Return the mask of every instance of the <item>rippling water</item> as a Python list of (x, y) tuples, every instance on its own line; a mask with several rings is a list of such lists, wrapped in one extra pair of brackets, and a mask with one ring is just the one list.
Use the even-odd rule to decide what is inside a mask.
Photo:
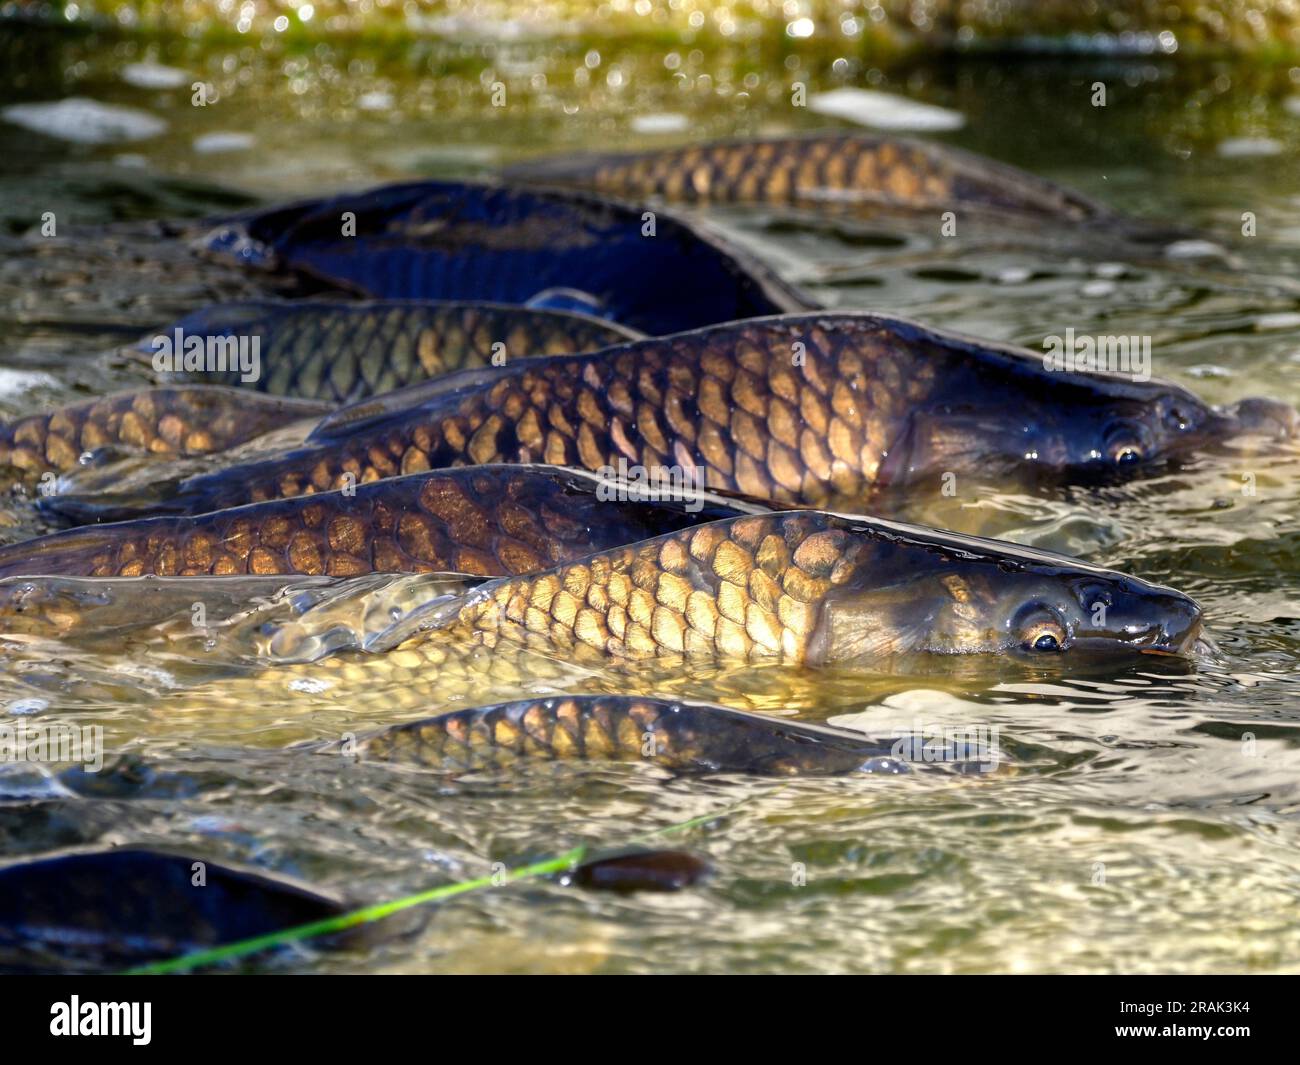
[[(908, 499), (912, 518), (1066, 551), (1186, 590), (1203, 604), (1218, 652), (1192, 667), (1148, 663), (1109, 671), (956, 663), (916, 676), (815, 675), (776, 668), (654, 677), (655, 688), (861, 729), (874, 735), (975, 723), (997, 731), (1004, 758), (997, 772), (975, 778), (925, 770), (902, 777), (765, 782), (733, 777), (675, 778), (647, 766), (561, 766), (455, 780), (310, 755), (287, 745), (407, 718), (373, 691), (284, 692), (253, 701), (234, 698), (236, 635), (206, 642), (182, 621), (147, 625), (157, 583), (102, 591), (100, 640), (59, 639), (7, 621), (0, 705), (5, 720), (103, 725), (112, 755), (94, 782), (17, 765), (0, 769), (0, 855), (35, 854), (72, 843), (151, 842), (262, 864), (373, 900), (557, 852), (580, 840), (606, 844), (748, 800), (731, 814), (683, 838), (717, 867), (710, 882), (677, 895), (613, 897), (535, 881), (446, 903), (420, 933), (360, 955), (299, 955), (273, 963), (318, 971), (1293, 971), (1300, 967), (1300, 793), (1300, 449), (1262, 456), (1243, 446), (1134, 485), (1030, 497), (971, 480), (955, 496)], [(1154, 371), (1217, 401), (1258, 393), (1300, 402), (1300, 72), (1106, 58), (1014, 63), (967, 61), (875, 71), (753, 54), (528, 42), (500, 47), (426, 41), (404, 53), (231, 51), (30, 35), (0, 35), (0, 103), (84, 97), (162, 116), (166, 132), (140, 141), (79, 146), (0, 124), (0, 219), (17, 233), (49, 209), (70, 222), (213, 212), (254, 197), (276, 198), (414, 175), (473, 175), (534, 150), (646, 145), (825, 124), (788, 106), (789, 82), (867, 84), (960, 112), (966, 124), (943, 138), (1034, 170), (1130, 211), (1199, 228), (1227, 249), (1228, 258), (1136, 257), (1059, 234), (984, 230), (941, 240), (931, 220), (812, 218), (733, 209), (711, 219), (830, 306), (876, 308), (1031, 347), (1064, 330), (1152, 336)], [(23, 309), (58, 303), (53, 281), (7, 279), (0, 308), (0, 414), (24, 412), (121, 383), (88, 356), (125, 339), (119, 331), (74, 328)], [(147, 58), (214, 82), (222, 102), (194, 109), (185, 90), (130, 86), (121, 69)], [(18, 500), (0, 514), (6, 541), (37, 527)], [(572, 690), (618, 689), (627, 678), (573, 674), (559, 684)], [(500, 77), (514, 102), (494, 110), (482, 88)], [(1095, 80), (1112, 86), (1107, 109), (1089, 104)], [(1240, 237), (1243, 211), (1255, 216), (1258, 236)], [(111, 295), (111, 275), (78, 280)]]

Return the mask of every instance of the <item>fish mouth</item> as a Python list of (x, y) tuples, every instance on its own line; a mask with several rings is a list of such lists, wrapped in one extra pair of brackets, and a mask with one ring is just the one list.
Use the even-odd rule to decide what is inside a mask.
[(1203, 634), (1203, 619), (1197, 610), (1186, 622), (1180, 625), (1163, 625), (1144, 639), (1150, 639), (1151, 643), (1143, 643), (1137, 647), (1138, 653), (1145, 655), (1178, 658), (1191, 658), (1198, 657), (1198, 648), (1204, 645), (1207, 649), (1213, 646)]
[(1260, 434), (1282, 440), (1296, 439), (1300, 434), (1300, 414), (1295, 407), (1283, 401), (1260, 397), (1250, 397), (1242, 400), (1224, 409), (1223, 414), (1227, 418), (1230, 432)]
[(1119, 649), (1146, 656), (1186, 659), (1198, 657), (1198, 646), (1209, 643), (1203, 632), (1203, 617), (1200, 607), (1188, 598), (1170, 596), (1168, 601), (1158, 601), (1149, 621), (1138, 621), (1115, 629), (1078, 632), (1074, 645), (1080, 652), (1114, 655)]
[(1199, 623), (1187, 635), (1176, 649), (1154, 646), (1139, 649), (1140, 654), (1193, 660), (1206, 662), (1215, 660), (1219, 654), (1219, 648), (1204, 630), (1203, 624)]

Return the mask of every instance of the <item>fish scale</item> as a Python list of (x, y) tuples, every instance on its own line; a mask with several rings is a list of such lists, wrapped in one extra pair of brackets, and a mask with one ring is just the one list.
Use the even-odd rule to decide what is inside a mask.
[(984, 208), (1053, 216), (1074, 221), (1111, 216), (1111, 212), (1082, 195), (1014, 168), (943, 145), (884, 135), (826, 133), (739, 141), (725, 141), (638, 153), (578, 155), (527, 161), (506, 169), (506, 178), (589, 188), (605, 194), (634, 199), (657, 197), (670, 202), (798, 204), (826, 208), (860, 205), (969, 211)]
[(20, 481), (32, 481), (44, 472), (73, 470), (80, 464), (83, 453), (118, 448), (160, 455), (203, 454), (221, 450), (303, 418), (319, 418), (329, 407), (306, 400), (252, 395), (233, 389), (198, 386), (165, 388), (120, 393), (12, 421), (0, 427), (0, 468), (9, 467)]
[(623, 345), (589, 356), (526, 361), (425, 404), (366, 425), (319, 427), (306, 447), (282, 457), (201, 476), (184, 483), (174, 503), (192, 511), (334, 489), (443, 466), (505, 462), (542, 462), (597, 471), (624, 463), (643, 467), (652, 478), (677, 470), (679, 478), (697, 477), (704, 486), (779, 501), (823, 505), (834, 499), (862, 499), (870, 494), (875, 474), (912, 404), (925, 394), (945, 355), (941, 346), (909, 348), (897, 342), (886, 325), (868, 315), (759, 320)]
[[(359, 741), (355, 752), (365, 760), (397, 762), (464, 771), (503, 769), (525, 760), (574, 760), (640, 762), (676, 771), (746, 772), (780, 776), (829, 775), (865, 769), (872, 759), (886, 759), (890, 748), (854, 732), (782, 720), (719, 706), (650, 698), (588, 695), (527, 700), (451, 712), (390, 728)], [(882, 763), (872, 767), (887, 772), (900, 772), (899, 763)]]
[(189, 518), (162, 517), (69, 530), (0, 548), (0, 577), (39, 574), (98, 577), (304, 574), (346, 577), (375, 572), (461, 572), (493, 577), (539, 570), (598, 551), (726, 515), (766, 509), (759, 503), (721, 500), (620, 502), (601, 498), (598, 479), (567, 470), (503, 465), (440, 471), (358, 487), (354, 495), (337, 492), (258, 504)]
[[(233, 679), (219, 692), (224, 701), (274, 697), (275, 693), (321, 694), (356, 713), (382, 713), (455, 702), (472, 705), (488, 690), (562, 690), (579, 683), (635, 695), (671, 689), (697, 670), (742, 663), (797, 676), (817, 667), (879, 669), (899, 656), (930, 654), (976, 655), (1039, 651), (1042, 633), (1057, 634), (1046, 663), (1077, 640), (1085, 653), (1187, 655), (1199, 635), (1202, 614), (1194, 602), (1177, 592), (1050, 553), (885, 521), (807, 510), (789, 510), (720, 519), (601, 552), (539, 572), (479, 583), (470, 590), (439, 588), (404, 602), (400, 612), (355, 610), (359, 604), (337, 599), (278, 625), (260, 626), (253, 635), (256, 656), (268, 666), (255, 676)], [(1110, 604), (1098, 616), (1095, 603)]]
[[(160, 335), (171, 337), (175, 328), (187, 336), (259, 336), (262, 375), (255, 381), (242, 382), (240, 369), (181, 374), (188, 386), (151, 388), (71, 405), (0, 426), (0, 467), (11, 467), (19, 481), (33, 481), (43, 472), (74, 470), (83, 453), (110, 446), (161, 455), (205, 454), (225, 450), (290, 422), (326, 413), (326, 405), (388, 391), (455, 370), (489, 364), (498, 340), (507, 359), (597, 350), (639, 336), (635, 331), (578, 314), (499, 305), (425, 302), (351, 303), (306, 300), (294, 302), (264, 301), (218, 305), (194, 313)], [(422, 358), (393, 358), (401, 340), (405, 352), (421, 351)], [(324, 402), (314, 403), (270, 399), (252, 392)], [(146, 362), (153, 341), (147, 340), (138, 354)]]
[(136, 515), (146, 505), (156, 513), (197, 513), (245, 503), (338, 489), (403, 474), (453, 466), (510, 462), (563, 465), (600, 473), (619, 471), (662, 487), (701, 486), (789, 504), (887, 512), (902, 500), (901, 489), (947, 494), (956, 475), (1002, 490), (1130, 478), (1242, 433), (1283, 440), (1297, 432), (1296, 410), (1275, 400), (1245, 399), (1230, 407), (1211, 408), (1181, 386), (1156, 379), (1136, 381), (1116, 373), (1068, 371), (1041, 354), (925, 327), (902, 318), (862, 312), (824, 312), (747, 320), (612, 346), (589, 354), (540, 357), (467, 371), (344, 407), (318, 422), (305, 441), (239, 464), (204, 466), (211, 471), (142, 490), (43, 501), (42, 505), (80, 521)]
[[(485, 685), (563, 681), (576, 667), (628, 669), (645, 660), (780, 662), (798, 666), (806, 661), (827, 594), (850, 578), (870, 554), (848, 532), (851, 521), (818, 512), (790, 512), (722, 520), (604, 552), (542, 573), (495, 581), (467, 594), (452, 619), (428, 631), (421, 631), (381, 654), (345, 652), (314, 662), (279, 665), (263, 673), (254, 684), (288, 690), (342, 684), (349, 701), (359, 706), (414, 707), (431, 698), (461, 698)], [(298, 648), (282, 641), (273, 653), (290, 660)]]
[[(269, 301), (218, 306), (200, 311), (177, 324), (185, 334), (226, 336), (259, 335), (263, 366), (270, 370), (248, 386), (258, 390), (340, 402), (389, 391), (454, 370), (489, 364), (498, 341), (507, 359), (592, 351), (639, 336), (634, 330), (579, 314), (477, 302), (367, 301), (352, 303), (318, 300), (286, 302)], [(192, 380), (215, 384), (237, 384), (239, 371), (194, 374)]]

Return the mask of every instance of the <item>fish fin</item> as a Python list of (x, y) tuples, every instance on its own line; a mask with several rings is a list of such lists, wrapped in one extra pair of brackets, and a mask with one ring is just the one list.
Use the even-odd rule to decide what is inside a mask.
[(887, 593), (878, 594), (868, 609), (846, 601), (829, 601), (816, 638), (821, 654), (833, 653), (833, 661), (855, 661), (866, 665), (916, 650), (930, 629), (936, 605), (917, 597), (918, 593), (905, 581)]
[[(230, 506), (219, 498), (195, 498), (186, 490), (190, 480), (237, 464), (270, 458), (304, 445), (313, 423), (298, 420), (225, 450), (203, 455), (158, 455), (148, 452), (105, 450), (104, 461), (65, 472), (56, 479), (53, 493), (36, 498), (36, 510), (70, 525), (86, 525), (164, 515), (191, 514)], [(260, 394), (251, 398), (264, 400)]]
[(982, 414), (957, 412), (940, 414), (921, 410), (910, 413), (903, 430), (892, 444), (877, 474), (881, 487), (911, 483), (927, 476), (935, 476), (948, 471), (974, 470), (991, 471), (997, 467), (997, 456), (990, 456), (987, 440), (1004, 438), (1007, 432), (1005, 419)]
[[(206, 249), (250, 266), (276, 272), (302, 286), (326, 286), (374, 298), (492, 299), (516, 305), (545, 289), (571, 288), (594, 293), (617, 322), (650, 334), (669, 334), (726, 320), (809, 309), (815, 305), (748, 254), (701, 225), (658, 212), (654, 241), (644, 240), (642, 209), (579, 190), (552, 190), (459, 182), (425, 182), (393, 186), (238, 216), (207, 238)], [(341, 236), (338, 221), (345, 211), (355, 217), (356, 235)]]
[(375, 574), (353, 579), (333, 587), (309, 590), (294, 597), (291, 606), (298, 616), (282, 623), (261, 625), (259, 637), (261, 657), (279, 663), (307, 663), (347, 650), (381, 653), (399, 645), (416, 632), (439, 628), (454, 621), (467, 601), (466, 595), (493, 579), (468, 574), (443, 572), (415, 574)]
[(202, 336), (223, 337), (238, 333), (257, 333), (262, 336), (276, 318), (295, 305), (291, 302), (269, 300), (236, 302), (206, 306), (186, 315), (168, 326), (155, 330), (140, 339), (136, 349), (143, 352), (153, 352), (155, 336), (169, 337), (178, 330), (187, 336)]
[(577, 312), (599, 319), (613, 317), (603, 300), (591, 293), (571, 287), (553, 287), (539, 291), (522, 304), (529, 309)]

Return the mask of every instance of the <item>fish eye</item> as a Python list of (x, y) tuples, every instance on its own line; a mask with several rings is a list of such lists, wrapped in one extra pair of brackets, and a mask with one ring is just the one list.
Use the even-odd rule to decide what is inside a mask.
[(1027, 612), (1024, 619), (1017, 622), (1020, 645), (1023, 650), (1044, 653), (1052, 653), (1066, 650), (1068, 643), (1068, 636), (1065, 628), (1053, 612), (1040, 605)]
[(1140, 433), (1129, 425), (1120, 425), (1112, 428), (1106, 435), (1106, 453), (1110, 461), (1121, 466), (1131, 465), (1139, 462), (1146, 456)]

